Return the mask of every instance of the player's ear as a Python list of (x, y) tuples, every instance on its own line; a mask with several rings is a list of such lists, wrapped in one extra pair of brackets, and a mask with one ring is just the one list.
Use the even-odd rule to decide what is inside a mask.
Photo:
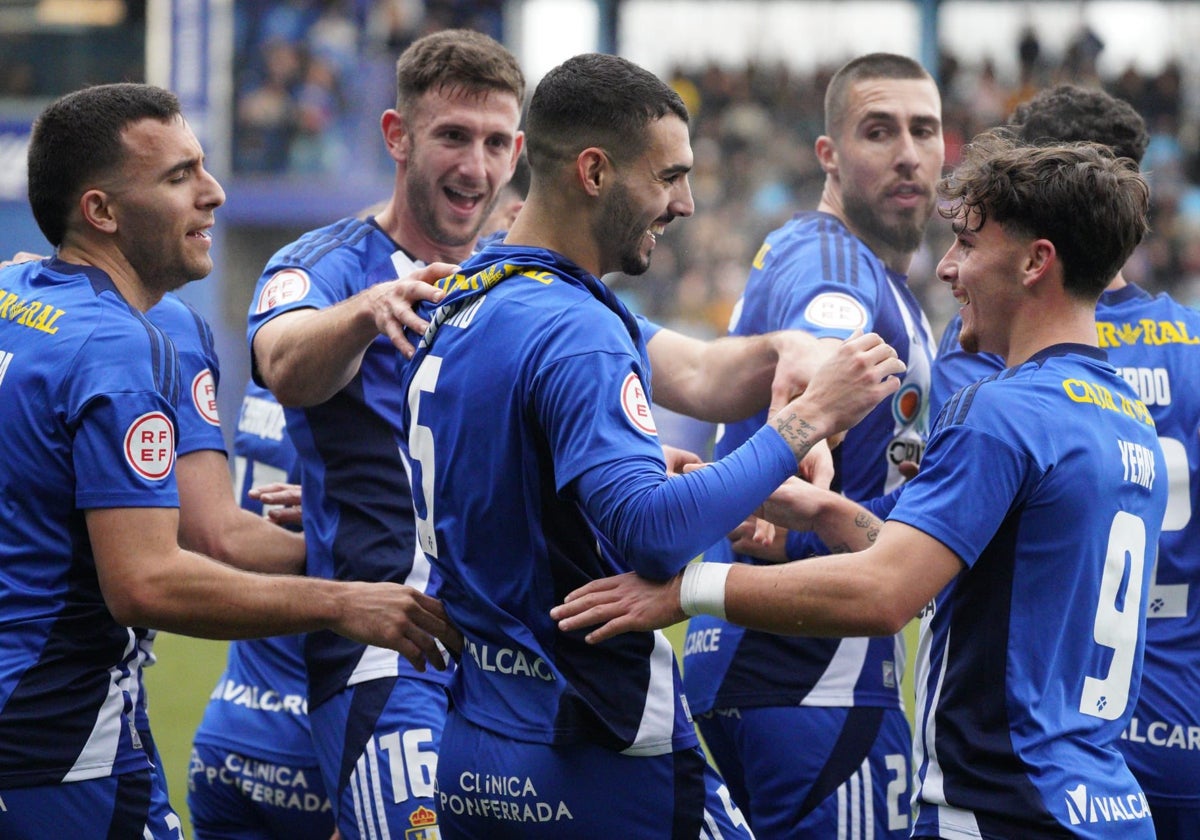
[(1027, 247), (1022, 268), (1022, 282), (1027, 287), (1034, 285), (1047, 275), (1054, 267), (1059, 266), (1056, 249), (1053, 243), (1047, 239), (1033, 239)]
[(81, 196), (79, 206), (83, 220), (87, 226), (105, 233), (111, 234), (116, 232), (118, 228), (117, 218), (113, 211), (111, 198), (107, 192), (97, 189), (89, 189)]
[(586, 194), (593, 197), (599, 195), (607, 183), (614, 175), (614, 169), (612, 161), (604, 151), (597, 147), (589, 147), (580, 152), (576, 160), (576, 174)]
[(408, 145), (406, 141), (407, 133), (406, 125), (403, 117), (396, 109), (387, 109), (383, 114), (380, 121), (381, 131), (387, 150), (392, 159), (399, 163), (407, 161)]
[(838, 157), (836, 145), (832, 139), (826, 135), (822, 135), (816, 140), (814, 148), (817, 159), (825, 175), (836, 175), (838, 171)]

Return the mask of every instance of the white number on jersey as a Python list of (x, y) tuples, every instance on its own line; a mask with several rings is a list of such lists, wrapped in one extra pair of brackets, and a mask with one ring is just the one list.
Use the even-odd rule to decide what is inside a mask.
[(435, 456), (432, 430), (428, 427), (420, 425), (419, 413), (421, 394), (426, 392), (431, 394), (435, 391), (442, 361), (441, 357), (428, 355), (422, 361), (410, 384), (408, 395), (408, 401), (411, 420), (408, 444), (411, 458), (421, 464), (421, 491), (424, 503), (424, 516), (416, 516), (418, 543), (427, 555), (434, 558), (438, 556), (434, 524)]

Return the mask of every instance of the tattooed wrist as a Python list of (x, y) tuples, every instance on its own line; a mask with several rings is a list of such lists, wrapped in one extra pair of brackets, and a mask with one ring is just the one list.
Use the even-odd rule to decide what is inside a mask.
[(794, 412), (780, 413), (775, 420), (776, 429), (795, 454), (799, 462), (807, 453), (823, 436), (817, 428)]

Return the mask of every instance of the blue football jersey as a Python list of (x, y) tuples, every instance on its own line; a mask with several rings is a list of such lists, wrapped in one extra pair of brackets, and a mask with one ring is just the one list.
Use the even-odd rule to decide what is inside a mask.
[[(580, 632), (561, 633), (548, 612), (571, 591), (587, 581), (630, 570), (645, 560), (622, 529), (590, 506), (595, 500), (579, 486), (599, 471), (618, 466), (630, 472), (613, 478), (621, 496), (647, 475), (670, 492), (650, 407), (649, 372), (639, 323), (599, 280), (549, 250), (495, 245), (462, 266), (413, 361), (404, 366), (402, 391), (407, 395), (405, 448), (412, 472), (420, 544), (444, 578), (442, 597), (449, 615), (465, 636), (465, 649), (450, 685), (453, 708), (479, 727), (519, 740), (562, 745), (583, 741), (635, 755), (665, 754), (697, 744), (671, 648), (662, 633), (632, 633), (589, 646)], [(691, 508), (673, 504), (662, 518), (678, 517), (663, 543), (671, 547), (657, 572), (667, 575), (679, 572), (691, 557), (675, 535), (690, 529), (709, 541), (740, 522), (741, 512), (727, 501), (708, 503), (702, 492), (721, 475), (722, 464), (677, 480), (696, 491)], [(775, 438), (785, 456), (765, 469), (758, 497), (743, 501), (747, 513), (795, 467), (795, 459), (770, 428), (752, 444)]]
[(1167, 472), (1153, 421), (1145, 405), (1096, 348), (1060, 344), (956, 393), (939, 414), (920, 473), (906, 486), (889, 518), (922, 530), (952, 550), (966, 567), (923, 611), (917, 663), (914, 765), (918, 778), (914, 836), (989, 837), (1154, 837), (1144, 795), (1115, 745), (1133, 713), (1145, 639), (1144, 622), (1158, 536), (1167, 497)]
[(1154, 419), (1163, 453), (1169, 497), (1158, 546), (1158, 558), (1151, 577), (1147, 616), (1145, 661), (1137, 707), (1118, 745), (1148, 796), (1182, 807), (1200, 807), (1200, 706), (1194, 700), (1200, 696), (1200, 514), (1200, 335), (1200, 313), (1163, 295), (1153, 297), (1132, 285), (1103, 295), (1097, 308), (1098, 339), (1113, 365), (1145, 403)]
[[(438, 582), (414, 540), (410, 490), (399, 452), (398, 431), (402, 400), (396, 384), (396, 364), (402, 358), (386, 336), (378, 336), (368, 349), (353, 380), (326, 402), (308, 409), (285, 409), (287, 429), (300, 458), (304, 526), (309, 575), (344, 580), (394, 581), (437, 595)], [(260, 278), (250, 310), (248, 334), (252, 348), (255, 333), (265, 322), (288, 310), (329, 307), (379, 282), (403, 277), (419, 266), (373, 222), (348, 218), (308, 233), (273, 255)], [(430, 668), (420, 673), (395, 651), (363, 645), (328, 631), (307, 634), (305, 651), (310, 705), (315, 706), (342, 689), (368, 680), (399, 675), (444, 683), (448, 675)]]
[[(1155, 421), (1163, 451), (1169, 491), (1167, 514), (1163, 522), (1147, 615), (1145, 662), (1138, 704), (1119, 745), (1148, 796), (1185, 807), (1200, 805), (1200, 710), (1189, 698), (1200, 697), (1200, 562), (1200, 518), (1194, 514), (1200, 504), (1200, 313), (1163, 295), (1152, 297), (1135, 285), (1102, 293), (1096, 312), (1099, 347), (1148, 407)], [(956, 342), (961, 323), (957, 314), (947, 327), (934, 365), (933, 396), (938, 405), (966, 386), (1003, 367), (1002, 360), (991, 354), (968, 354)]]
[(148, 630), (117, 625), (102, 597), (84, 516), (86, 509), (179, 506), (173, 472), (180, 377), (175, 347), (163, 333), (121, 297), (110, 278), (101, 271), (51, 259), (0, 269), (0, 424), (10, 445), (0, 464), (0, 492), (5, 510), (0, 519), (0, 788), (48, 784), (117, 775), (151, 767), (135, 723), (142, 665), (149, 655)]
[[(782, 329), (802, 329), (819, 337), (847, 338), (855, 329), (878, 332), (908, 366), (899, 391), (851, 429), (835, 454), (835, 488), (853, 500), (865, 500), (890, 491), (903, 482), (897, 466), (904, 460), (920, 461), (927, 432), (927, 400), (933, 345), (929, 323), (903, 277), (895, 274), (836, 218), (825, 213), (803, 212), (769, 235), (758, 253), (730, 327), (730, 335), (754, 335)], [(785, 637), (744, 629), (710, 616), (690, 619), (684, 655), (685, 688), (694, 712), (701, 713), (716, 707), (790, 705), (899, 707), (905, 653), (901, 637), (840, 639)], [(766, 421), (766, 408), (753, 418), (723, 427), (713, 452), (718, 458), (735, 449)], [(705, 552), (705, 560), (719, 562), (757, 562), (734, 552), (724, 539)]]

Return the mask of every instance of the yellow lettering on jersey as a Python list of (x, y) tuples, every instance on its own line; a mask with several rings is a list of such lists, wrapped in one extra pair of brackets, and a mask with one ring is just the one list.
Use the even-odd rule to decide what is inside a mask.
[(755, 256), (752, 262), (753, 268), (761, 270), (764, 266), (766, 256), (771, 249), (771, 247), (769, 243), (764, 242)]
[(1155, 426), (1154, 421), (1142, 400), (1132, 400), (1120, 395), (1115, 396), (1109, 389), (1101, 385), (1078, 379), (1067, 379), (1062, 382), (1063, 390), (1073, 402), (1093, 405), (1101, 409), (1122, 413), (1148, 425)]
[(530, 278), (544, 285), (548, 285), (556, 279), (554, 274), (550, 272), (542, 270), (543, 271), (528, 271), (522, 272), (522, 275)]
[(0, 319), (12, 321), (23, 326), (49, 334), (55, 334), (58, 328), (53, 324), (64, 314), (64, 311), (38, 301), (23, 301), (16, 294), (0, 289)]
[(1142, 319), (1135, 325), (1131, 323), (1116, 324), (1111, 322), (1097, 322), (1098, 345), (1102, 348), (1139, 344), (1154, 346), (1166, 344), (1182, 344), (1193, 345), (1200, 344), (1200, 336), (1190, 336), (1187, 325), (1182, 321), (1157, 321), (1150, 319)]

